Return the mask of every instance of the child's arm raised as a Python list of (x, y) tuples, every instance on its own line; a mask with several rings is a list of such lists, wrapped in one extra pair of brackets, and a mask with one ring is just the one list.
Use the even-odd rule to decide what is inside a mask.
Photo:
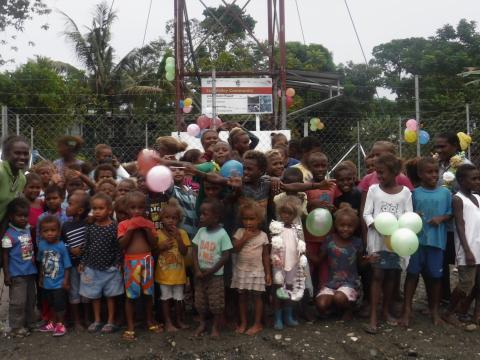
[(336, 184), (334, 180), (324, 180), (321, 182), (295, 183), (286, 184), (281, 182), (281, 190), (285, 191), (294, 192), (302, 192), (310, 190), (318, 189), (323, 190), (334, 190)]
[[(248, 229), (244, 229), (243, 233), (241, 237), (236, 237), (234, 236), (233, 243), (233, 249), (236, 253), (240, 252), (246, 243), (256, 235), (258, 234), (258, 230), (257, 232), (252, 231)], [(238, 236), (238, 233), (234, 235)]]
[(460, 244), (464, 250), (465, 256), (466, 265), (475, 265), (476, 261), (475, 257), (471, 251), (466, 238), (465, 233), (465, 224), (463, 216), (463, 203), (462, 199), (457, 196), (453, 196), (453, 210), (455, 221), (456, 229), (460, 240)]

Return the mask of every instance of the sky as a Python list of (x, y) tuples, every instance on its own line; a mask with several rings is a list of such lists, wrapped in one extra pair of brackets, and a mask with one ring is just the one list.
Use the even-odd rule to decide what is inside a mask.
[[(426, 37), (434, 35), (436, 29), (448, 23), (456, 25), (461, 18), (480, 22), (480, 5), (478, 0), (347, 0), (368, 60), (374, 46), (396, 39), (411, 37)], [(4, 59), (14, 58), (15, 63), (4, 66), (1, 70), (11, 70), (37, 55), (47, 56), (55, 60), (67, 62), (80, 67), (72, 47), (62, 35), (65, 22), (58, 10), (65, 12), (80, 26), (89, 26), (94, 6), (101, 0), (44, 0), (53, 10), (51, 14), (35, 18), (27, 24), (24, 33), (18, 34), (11, 31), (0, 34), (0, 41), (16, 34), (17, 38), (7, 46), (0, 47)], [(343, 0), (297, 0), (306, 42), (322, 44), (333, 53), (335, 63), (344, 63), (348, 61), (363, 62), (363, 58)], [(117, 60), (142, 43), (150, 0), (113, 0), (113, 7), (117, 12), (118, 18), (112, 29), (113, 36), (112, 41)], [(173, 0), (152, 0), (150, 19), (146, 34), (146, 43), (159, 37), (165, 37), (165, 23), (173, 17)], [(267, 19), (266, 0), (252, 0), (245, 10), (258, 21), (254, 32), (261, 40), (267, 37)], [(286, 41), (303, 41), (295, 0), (286, 0)], [(186, 0), (189, 17), (202, 18), (203, 6), (199, 0)], [(201, 0), (208, 6), (219, 6), (221, 0)], [(43, 23), (48, 23), (50, 27), (47, 31), (39, 29)], [(238, 5), (243, 6), (247, 0), (236, 0)], [(10, 45), (16, 46), (18, 51), (10, 51)], [(28, 43), (33, 42), (35, 47)]]

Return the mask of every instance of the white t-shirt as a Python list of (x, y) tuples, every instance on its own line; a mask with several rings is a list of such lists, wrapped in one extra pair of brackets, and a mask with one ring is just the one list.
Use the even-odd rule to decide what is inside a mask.
[[(471, 200), (460, 192), (457, 192), (454, 196), (461, 199), (463, 204), (463, 214), (465, 235), (468, 245), (476, 260), (476, 265), (480, 264), (480, 208), (475, 205)], [(460, 240), (457, 231), (455, 233), (456, 265), (466, 265), (464, 248), (460, 245)], [(480, 204), (480, 195), (473, 194), (479, 204)]]
[(385, 245), (383, 237), (372, 225), (376, 216), (383, 212), (390, 212), (398, 218), (406, 212), (413, 212), (412, 195), (409, 189), (404, 186), (400, 192), (396, 194), (389, 194), (381, 190), (379, 183), (371, 186), (368, 191), (363, 214), (363, 217), (368, 227), (367, 240), (367, 252), (370, 254), (381, 251), (390, 251)]

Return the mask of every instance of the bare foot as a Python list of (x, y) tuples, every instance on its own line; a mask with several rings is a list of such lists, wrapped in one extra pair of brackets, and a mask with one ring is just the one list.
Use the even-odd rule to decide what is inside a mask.
[(262, 331), (263, 330), (263, 326), (260, 324), (256, 325), (254, 325), (247, 330), (246, 333), (246, 334), (251, 336), (256, 334)]
[(245, 333), (246, 329), (246, 324), (241, 324), (237, 326), (235, 330), (236, 333), (241, 334)]
[(387, 313), (382, 315), (382, 320), (386, 322), (388, 325), (392, 326), (396, 326), (398, 323), (398, 319), (394, 317), (394, 316), (389, 313)]
[(458, 327), (462, 327), (463, 324), (459, 321), (455, 314), (445, 313), (444, 315), (443, 313), (442, 319), (447, 323), (454, 326)]
[(440, 315), (441, 314), (436, 313), (432, 313), (432, 321), (433, 325), (437, 326), (444, 325), (445, 323), (442, 319)]
[(221, 335), (220, 334), (218, 330), (214, 325), (212, 328), (212, 330), (210, 336), (213, 338), (217, 338)]
[(195, 331), (194, 336), (198, 337), (202, 335), (205, 332), (206, 328), (206, 324), (203, 322), (202, 321)]
[(410, 316), (406, 314), (401, 317), (403, 318), (398, 319), (397, 324), (402, 327), (408, 328), (410, 324)]
[(347, 310), (343, 313), (341, 320), (344, 321), (351, 321), (353, 318), (353, 314), (351, 309)]
[(181, 321), (177, 321), (177, 328), (185, 330), (183, 329), (189, 329), (190, 327), (190, 326), (186, 324)]

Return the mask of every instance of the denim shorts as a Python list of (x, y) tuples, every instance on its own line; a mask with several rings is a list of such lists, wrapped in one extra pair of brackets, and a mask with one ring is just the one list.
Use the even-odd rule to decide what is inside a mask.
[(417, 275), (421, 273), (431, 278), (436, 278), (434, 279), (442, 278), (443, 274), (443, 269), (444, 251), (440, 248), (430, 246), (426, 246), (420, 245), (418, 249), (410, 258), (409, 264), (407, 269), (407, 273), (413, 274)]
[(401, 270), (400, 261), (400, 257), (396, 253), (387, 251), (380, 251), (376, 253), (380, 256), (379, 257), (378, 261), (372, 264), (372, 267), (380, 269), (389, 270)]
[(124, 293), (124, 287), (122, 274), (116, 267), (112, 267), (106, 270), (101, 271), (86, 267), (83, 273), (81, 273), (80, 292), (79, 290), (80, 295), (89, 299), (97, 299), (103, 296), (108, 297), (112, 297), (120, 295)]

